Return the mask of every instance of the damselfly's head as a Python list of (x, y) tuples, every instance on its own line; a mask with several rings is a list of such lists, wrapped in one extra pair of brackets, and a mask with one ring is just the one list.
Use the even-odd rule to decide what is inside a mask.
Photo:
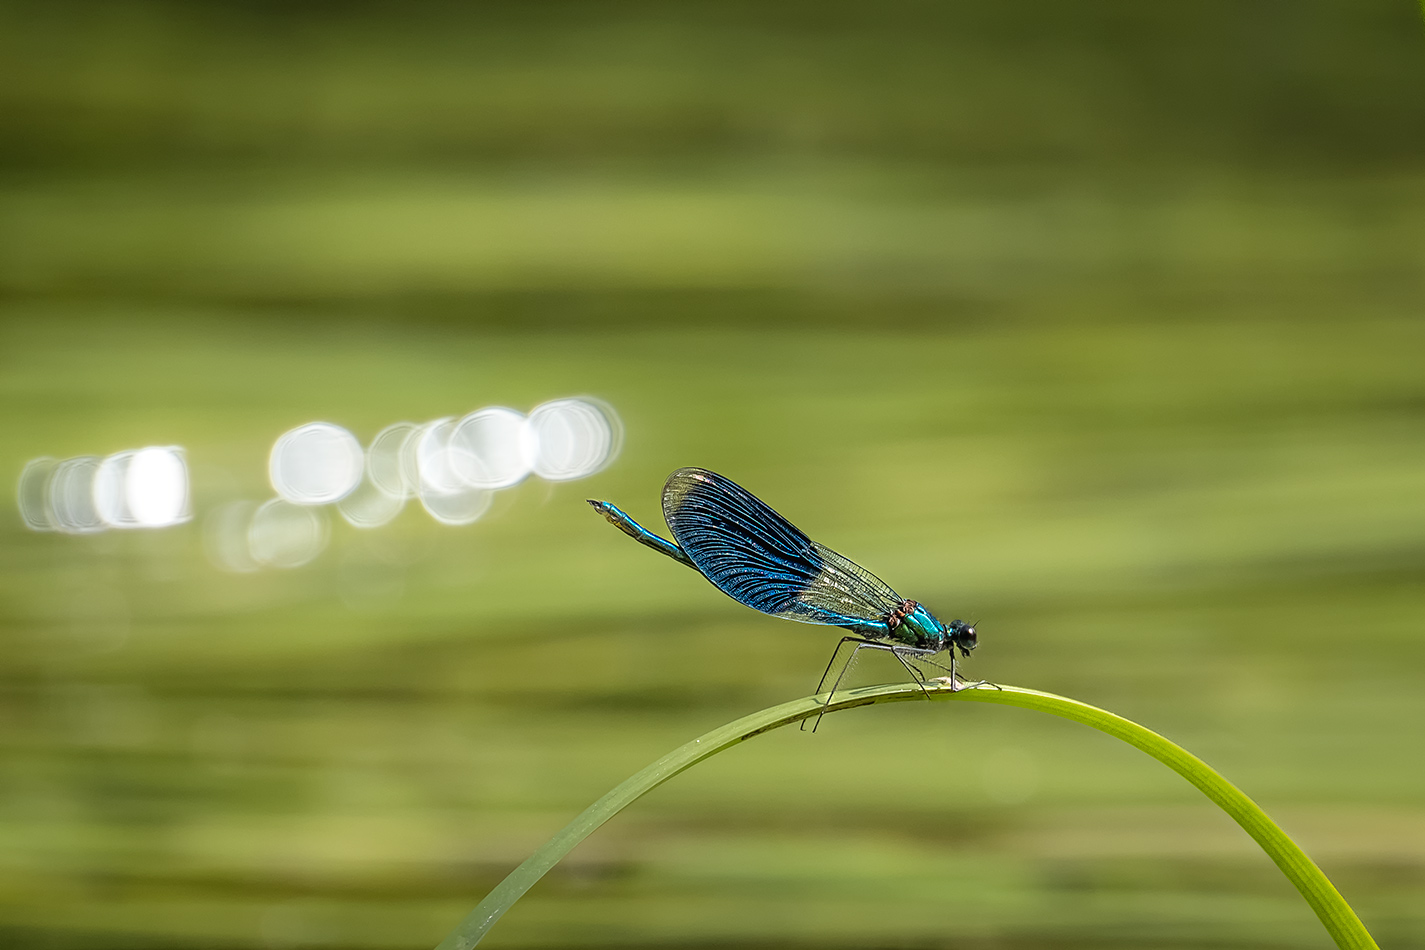
[(962, 656), (968, 656), (970, 652), (974, 650), (977, 644), (976, 625), (956, 619), (947, 624), (944, 637), (946, 649), (952, 650), (958, 648)]

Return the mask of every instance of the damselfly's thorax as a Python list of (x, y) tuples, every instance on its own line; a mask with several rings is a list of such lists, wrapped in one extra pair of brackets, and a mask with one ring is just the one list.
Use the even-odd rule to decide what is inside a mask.
[(904, 600), (886, 616), (886, 621), (888, 633), (894, 634), (906, 618), (915, 612), (919, 604), (912, 600)]
[(885, 637), (915, 648), (925, 650), (959, 650), (962, 655), (966, 655), (975, 648), (977, 639), (974, 625), (957, 619), (947, 624), (940, 621), (927, 609), (916, 601), (903, 600), (883, 617), (886, 627)]
[(926, 607), (913, 600), (903, 600), (885, 615), (886, 632), (883, 636), (916, 649), (941, 651), (946, 645), (944, 641), (946, 628)]

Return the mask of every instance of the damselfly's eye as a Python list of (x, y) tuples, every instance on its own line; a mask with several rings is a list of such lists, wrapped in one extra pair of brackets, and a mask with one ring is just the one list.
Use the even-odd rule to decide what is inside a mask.
[(975, 648), (977, 644), (977, 637), (975, 627), (971, 625), (959, 625), (957, 632), (957, 641), (960, 648), (963, 653), (967, 654)]

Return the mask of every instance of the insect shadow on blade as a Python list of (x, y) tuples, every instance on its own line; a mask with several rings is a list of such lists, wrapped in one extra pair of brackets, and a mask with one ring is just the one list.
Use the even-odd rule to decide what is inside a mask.
[[(744, 605), (770, 615), (806, 623), (840, 627), (851, 631), (835, 648), (816, 690), (819, 695), (846, 644), (855, 645), (840, 669), (822, 706), (829, 706), (855, 656), (863, 649), (886, 651), (896, 658), (925, 693), (926, 675), (913, 664), (923, 663), (948, 673), (948, 684), (955, 689), (994, 684), (962, 682), (956, 674), (956, 651), (967, 657), (977, 644), (976, 625), (956, 619), (944, 624), (921, 604), (901, 597), (879, 578), (842, 555), (814, 541), (762, 501), (726, 477), (702, 468), (677, 469), (667, 480), (662, 495), (663, 514), (675, 540), (671, 542), (645, 528), (610, 502), (588, 500), (608, 521), (635, 540), (699, 572), (717, 588)], [(950, 654), (948, 668), (934, 659), (942, 652)]]

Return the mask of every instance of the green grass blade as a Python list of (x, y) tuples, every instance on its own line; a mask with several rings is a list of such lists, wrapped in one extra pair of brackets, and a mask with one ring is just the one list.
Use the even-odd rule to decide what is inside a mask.
[(1096, 707), (1069, 698), (1032, 690), (1008, 687), (1001, 690), (983, 689), (963, 690), (952, 695), (956, 698), (1036, 709), (1093, 727), (1146, 752), (1185, 778), (1236, 821), (1254, 839), (1304, 897), (1337, 944), (1342, 950), (1378, 950), (1377, 943), (1325, 874), (1255, 802), (1200, 759), (1164, 737), (1139, 724)]
[[(1143, 726), (1093, 706), (1052, 694), (1014, 687), (951, 690), (931, 688), (932, 699), (984, 702), (1035, 709), (1088, 725), (1133, 745), (1179, 773), (1234, 819), (1257, 842), (1305, 898), (1342, 950), (1379, 950), (1369, 932), (1322, 871), (1252, 800), (1194, 755)], [(762, 733), (815, 716), (822, 710), (818, 697), (806, 697), (748, 715), (685, 744), (623, 782), (584, 811), (501, 882), (440, 944), (436, 950), (470, 950), (513, 904), (584, 838), (642, 795), (706, 758)], [(839, 693), (829, 712), (880, 703), (920, 700), (923, 692), (914, 683), (871, 687)]]

